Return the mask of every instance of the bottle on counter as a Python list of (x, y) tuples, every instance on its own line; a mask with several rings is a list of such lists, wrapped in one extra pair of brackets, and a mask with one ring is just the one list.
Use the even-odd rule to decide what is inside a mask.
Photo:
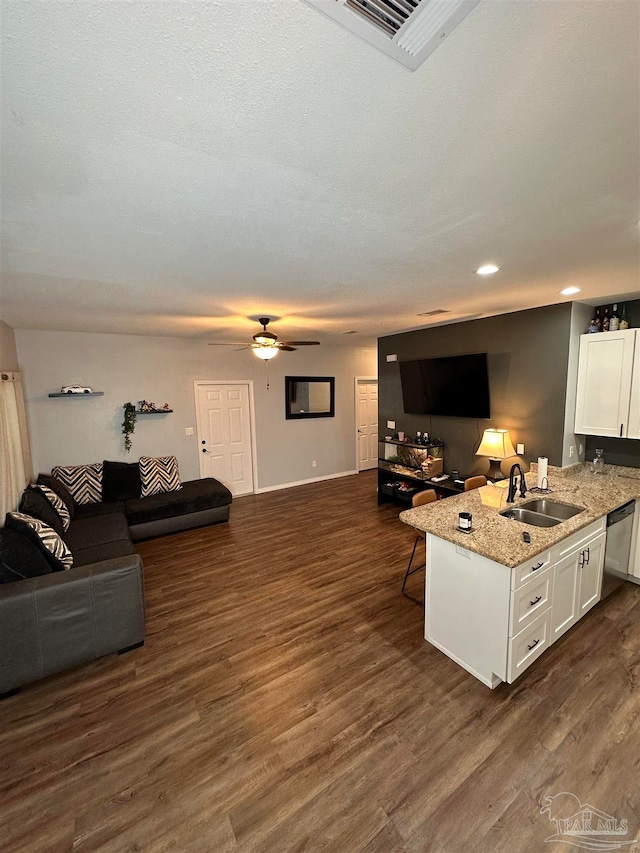
[(593, 460), (593, 474), (604, 474), (604, 467), (605, 463), (604, 456), (604, 449), (595, 449), (595, 456)]
[(629, 327), (629, 323), (626, 317), (626, 304), (622, 304), (622, 312), (619, 325), (619, 330), (627, 330)]
[(416, 434), (415, 443), (419, 445), (423, 444), (421, 431), (417, 431)]
[(603, 313), (602, 324), (602, 332), (606, 332), (610, 330), (610, 319), (608, 306), (605, 306)]
[(610, 319), (609, 327), (609, 331), (618, 331), (620, 324), (620, 318), (618, 312), (618, 308), (617, 304), (613, 304), (613, 308), (612, 313)]

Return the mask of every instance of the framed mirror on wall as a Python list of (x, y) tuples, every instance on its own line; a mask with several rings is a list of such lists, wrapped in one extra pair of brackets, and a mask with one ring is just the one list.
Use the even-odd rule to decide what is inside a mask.
[(286, 419), (335, 417), (335, 377), (285, 376), (285, 391)]

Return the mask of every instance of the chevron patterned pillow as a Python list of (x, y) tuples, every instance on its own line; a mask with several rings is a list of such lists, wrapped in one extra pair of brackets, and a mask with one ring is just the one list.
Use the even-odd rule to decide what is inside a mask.
[(9, 512), (6, 517), (5, 525), (18, 531), (35, 544), (44, 554), (54, 571), (67, 570), (73, 566), (73, 556), (67, 545), (53, 529), (39, 520), (20, 512)]
[(182, 488), (180, 481), (177, 459), (174, 455), (167, 457), (140, 457), (139, 465), (141, 484), (141, 497), (167, 492), (176, 491)]
[(52, 469), (52, 476), (61, 481), (67, 488), (73, 497), (76, 503), (81, 504), (99, 503), (102, 499), (102, 481), (103, 463), (99, 462), (93, 464), (61, 467), (57, 466)]
[(42, 484), (32, 484), (29, 488), (42, 494), (59, 517), (62, 524), (63, 531), (65, 532), (69, 529), (71, 518), (68, 508), (62, 499), (50, 488)]

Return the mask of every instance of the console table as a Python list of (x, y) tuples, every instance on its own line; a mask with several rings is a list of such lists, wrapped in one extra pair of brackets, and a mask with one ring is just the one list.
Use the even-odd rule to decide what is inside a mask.
[[(378, 503), (393, 502), (403, 506), (410, 506), (414, 495), (418, 492), (427, 489), (434, 489), (440, 498), (462, 493), (463, 485), (457, 485), (451, 480), (444, 480), (436, 483), (430, 478), (443, 474), (443, 465), (444, 445), (439, 443), (424, 445), (393, 439), (381, 439), (379, 443), (378, 476)], [(432, 460), (425, 471), (421, 470), (421, 462)]]

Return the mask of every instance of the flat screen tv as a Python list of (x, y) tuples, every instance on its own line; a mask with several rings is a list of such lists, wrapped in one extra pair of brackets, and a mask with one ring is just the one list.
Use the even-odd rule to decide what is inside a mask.
[(400, 371), (404, 408), (405, 413), (490, 419), (490, 397), (486, 353), (404, 361), (400, 361)]

